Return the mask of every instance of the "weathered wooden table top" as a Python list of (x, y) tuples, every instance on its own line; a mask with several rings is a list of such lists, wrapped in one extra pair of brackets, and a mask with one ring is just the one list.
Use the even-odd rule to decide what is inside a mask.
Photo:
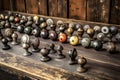
[[(64, 50), (63, 51), (66, 56), (66, 58), (64, 59), (57, 59), (55, 58), (56, 54), (52, 54), (49, 56), (53, 59), (51, 61), (47, 62), (41, 62), (40, 60), (40, 56), (41, 56), (40, 52), (38, 53), (33, 53), (33, 55), (26, 57), (23, 56), (24, 50), (21, 46), (20, 44), (15, 46), (11, 45), (11, 43), (8, 44), (10, 44), (12, 48), (9, 50), (5, 51), (0, 48), (0, 67), (4, 69), (12, 72), (19, 75), (28, 76), (32, 77), (36, 79), (45, 80), (82, 80), (87, 79), (92, 80), (90, 79), (97, 80), (119, 80), (120, 78), (120, 62), (119, 64), (120, 58), (120, 53), (112, 54), (110, 54), (105, 51), (99, 51), (99, 52), (92, 49), (84, 49), (84, 48), (80, 46), (76, 46), (77, 51), (79, 56), (84, 56), (87, 60), (88, 62), (85, 67), (89, 69), (88, 70), (86, 73), (78, 73), (76, 70), (77, 67), (79, 67), (79, 65), (70, 65), (68, 64), (69, 60), (69, 57), (67, 52), (73, 48), (75, 47), (68, 44), (61, 44), (64, 46)], [(53, 42), (50, 40), (45, 40), (40, 38), (40, 48), (42, 48), (48, 44), (50, 43), (54, 43), (57, 45), (62, 43), (57, 42)], [(2, 43), (0, 41), (0, 47), (2, 47)], [(35, 37), (31, 36), (31, 39)], [(19, 38), (20, 40), (20, 35)], [(31, 48), (30, 49), (31, 51)]]
[[(63, 45), (64, 49), (63, 52), (66, 56), (66, 58), (64, 59), (56, 59), (56, 53), (55, 55), (51, 55), (49, 56), (53, 59), (50, 61), (45, 63), (40, 61), (41, 54), (39, 53), (33, 53), (33, 55), (26, 57), (23, 56), (24, 50), (21, 46), (22, 45), (18, 45), (14, 46), (9, 43), (10, 44), (12, 48), (11, 49), (6, 51), (1, 49), (2, 45), (1, 40), (0, 43), (0, 68), (13, 73), (24, 76), (28, 76), (34, 78), (34, 79), (47, 80), (86, 80), (84, 79), (91, 80), (120, 80), (120, 50), (118, 53), (114, 54), (110, 54), (106, 51), (103, 48), (103, 51), (96, 51), (92, 49), (86, 49), (80, 46), (75, 46), (76, 50), (77, 49), (79, 57), (80, 56), (84, 56), (87, 60), (88, 63), (87, 63), (85, 67), (89, 69), (88, 70), (86, 73), (78, 73), (76, 70), (76, 68), (80, 65), (69, 65), (68, 62), (69, 62), (68, 51), (74, 48), (75, 47), (68, 44), (62, 44), (58, 42), (54, 42), (50, 40), (45, 40), (40, 38), (40, 48), (42, 48), (45, 46), (49, 47), (48, 46), (47, 44), (51, 43), (55, 43), (57, 47), (58, 43), (59, 44)], [(53, 17), (47, 16), (41, 16), (40, 14), (40, 17), (50, 18), (54, 19), (55, 23), (57, 20), (61, 20), (67, 23), (73, 22), (82, 24), (83, 25), (89, 24), (91, 26), (99, 25), (100, 26), (112, 26), (113, 24), (112, 25), (100, 23), (90, 22), (82, 21), (78, 20), (66, 19)], [(20, 14), (34, 16), (34, 13), (33, 15), (29, 14), (20, 13)], [(118, 51), (120, 47), (120, 46), (117, 46)], [(120, 27), (119, 25), (116, 25), (119, 29)], [(21, 35), (19, 35), (19, 40), (21, 37)], [(31, 39), (35, 37), (31, 36)], [(106, 47), (105, 44), (104, 47)]]

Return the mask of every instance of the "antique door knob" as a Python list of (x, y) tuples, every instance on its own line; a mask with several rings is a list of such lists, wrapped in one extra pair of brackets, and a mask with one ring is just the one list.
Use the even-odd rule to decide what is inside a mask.
[(34, 22), (39, 21), (40, 17), (39, 19), (39, 16), (35, 15), (33, 18), (33, 20)]
[(55, 24), (51, 24), (50, 26), (49, 24), (50, 29), (54, 31), (55, 31), (56, 27), (56, 25)]
[(17, 33), (13, 33), (12, 36), (12, 40), (13, 40), (11, 44), (16, 45), (18, 44), (17, 40), (18, 38), (18, 34)]
[(61, 25), (59, 28), (59, 32), (62, 33), (64, 33), (65, 29), (65, 25)]
[(42, 29), (46, 29), (47, 25), (47, 23), (46, 22), (42, 22), (40, 25), (41, 30)]
[(23, 19), (27, 20), (27, 17), (24, 15), (22, 15), (21, 19)]
[(92, 39), (94, 35), (95, 31), (94, 33), (94, 29), (90, 28), (88, 28), (86, 32), (90, 37)]
[(33, 22), (34, 21), (30, 21), (28, 20), (25, 24), (25, 26), (32, 26)]
[(88, 70), (84, 67), (87, 62), (86, 58), (82, 57), (81, 56), (78, 60), (78, 64), (80, 65), (77, 69), (77, 70), (79, 73), (83, 73), (87, 71)]
[(46, 48), (42, 48), (40, 52), (42, 56), (40, 59), (42, 62), (46, 62), (51, 60), (52, 59), (48, 56), (49, 54), (49, 50)]
[(77, 64), (77, 60), (76, 59), (77, 55), (77, 51), (75, 47), (74, 49), (69, 51), (68, 53), (70, 58), (69, 64), (72, 65)]
[(24, 24), (28, 21), (26, 16), (23, 15), (21, 18), (20, 23), (22, 25), (26, 25)]
[(0, 19), (2, 20), (6, 19), (5, 18), (4, 14), (0, 14)]
[(15, 30), (18, 28), (16, 27), (20, 24), (16, 24), (12, 23), (10, 24), (11, 26), (9, 27)]
[(54, 41), (56, 41), (58, 38), (58, 33), (57, 35), (56, 31), (50, 31), (49, 36), (50, 39)]
[(99, 33), (101, 31), (101, 27), (97, 25), (95, 26), (93, 27), (95, 28), (93, 28), (95, 32)]
[(2, 49), (5, 50), (9, 50), (11, 48), (8, 44), (9, 41), (5, 38), (3, 38), (2, 41), (3, 46)]
[(32, 32), (32, 28), (29, 26), (24, 29), (24, 33), (30, 35)]
[(76, 36), (71, 36), (69, 41), (71, 45), (73, 45), (74, 46), (79, 44), (79, 38)]
[(56, 41), (58, 39), (58, 35), (56, 31), (55, 32), (56, 27), (57, 26), (53, 24), (51, 25), (50, 26), (51, 29), (49, 33), (49, 38), (54, 41)]
[(85, 32), (87, 32), (87, 31), (90, 27), (90, 25), (84, 25), (83, 29), (84, 29)]
[(28, 50), (30, 46), (30, 39), (28, 35), (26, 34), (22, 36), (21, 41), (22, 46), (25, 50), (25, 53), (23, 53), (24, 56), (28, 56), (32, 55), (32, 53), (28, 51)]
[(33, 55), (32, 54), (32, 53), (28, 51), (28, 48), (31, 46), (29, 44), (25, 43), (23, 44), (22, 45), (22, 46), (25, 50), (26, 52), (22, 55), (27, 56)]
[(71, 37), (74, 31), (75, 30), (71, 27), (70, 26), (67, 30), (68, 35), (68, 39)]
[(67, 41), (67, 36), (65, 32), (64, 33), (65, 29), (65, 26), (63, 25), (62, 24), (59, 28), (59, 35), (58, 36), (59, 42), (62, 42), (63, 43)]
[(75, 24), (73, 23), (69, 23), (69, 25), (67, 31), (68, 35), (68, 39), (71, 37), (74, 31)]
[[(33, 20), (35, 25), (38, 26), (42, 23), (41, 17), (37, 16), (34, 16)], [(42, 19), (44, 20), (44, 18)], [(45, 22), (46, 21), (44, 21), (44, 22)]]
[(101, 32), (105, 34), (108, 34), (109, 32), (109, 28), (107, 26), (103, 26), (101, 29)]
[(20, 21), (20, 18), (18, 16), (14, 18), (14, 22), (17, 23), (21, 22)]
[(39, 37), (40, 35), (40, 31), (42, 30), (38, 27), (36, 27), (36, 28), (32, 30), (32, 34), (36, 37)]
[(115, 53), (116, 51), (116, 46), (114, 42), (108, 42), (107, 44), (107, 48), (106, 46), (108, 52), (111, 53)]
[(13, 13), (12, 11), (8, 11), (8, 15), (10, 16), (14, 14)]
[(52, 54), (56, 53), (56, 52), (55, 48), (54, 50), (55, 44), (51, 43), (49, 46), (50, 48), (50, 52), (48, 53)]
[(115, 39), (118, 40), (116, 41), (120, 43), (120, 33), (117, 33), (115, 37)]
[(14, 16), (11, 15), (9, 18), (10, 23), (11, 22), (14, 22)]
[(40, 35), (43, 39), (47, 39), (49, 35), (49, 33), (47, 29), (46, 30), (47, 24), (46, 22), (42, 22), (40, 26), (41, 30), (42, 28)]
[(97, 51), (102, 49), (103, 44), (102, 41), (101, 41), (95, 40), (97, 41), (92, 41), (92, 46), (96, 51), (97, 49)]
[(46, 19), (42, 17), (40, 17), (40, 24), (47, 21), (46, 20)]
[(39, 22), (39, 19), (40, 21), (39, 15), (38, 17), (37, 15), (33, 17), (34, 24), (35, 23)]
[(74, 28), (75, 28), (75, 24), (76, 23), (72, 22), (70, 24), (69, 22), (69, 27)]
[(77, 31), (78, 36), (81, 41), (82, 38), (82, 34), (83, 36), (84, 30), (82, 28), (78, 28)]
[(12, 41), (12, 37), (11, 37), (13, 33), (13, 30), (11, 28), (7, 28), (6, 30), (5, 28), (5, 36), (7, 37), (8, 41)]
[(97, 39), (101, 41), (104, 40), (105, 35), (103, 34), (105, 33), (98, 33), (97, 35)]
[(9, 16), (7, 15), (6, 14), (4, 18), (6, 18), (4, 19), (8, 21), (9, 20)]
[(22, 18), (22, 14), (18, 14), (16, 15), (20, 18)]
[(37, 20), (33, 23), (37, 26), (41, 25), (40, 24), (40, 20)]
[(81, 45), (85, 48), (89, 48), (91, 43), (91, 39), (89, 38), (83, 38), (81, 41)]
[(32, 44), (32, 52), (39, 52), (40, 51), (39, 44), (40, 46), (40, 42), (39, 38), (34, 38), (34, 40), (33, 38), (31, 42)]
[(65, 56), (62, 51), (63, 51), (63, 46), (59, 45), (57, 47), (57, 55), (58, 53), (57, 57), (58, 59), (62, 59), (66, 57)]
[(115, 35), (118, 33), (118, 28), (114, 26), (112, 26), (108, 29), (110, 30), (110, 34)]
[(5, 28), (5, 24), (6, 22), (5, 21), (1, 21), (0, 23), (0, 27), (1, 29)]
[(11, 28), (11, 24), (7, 21), (6, 20), (5, 27), (6, 28)]
[(60, 20), (57, 21), (57, 26), (60, 27), (64, 25), (64, 22)]
[(19, 25), (18, 27), (17, 25), (17, 31), (21, 33), (25, 32), (24, 31), (24, 26), (23, 25)]
[(67, 41), (67, 35), (64, 33), (60, 33), (58, 36), (59, 42), (62, 42), (63, 43)]
[(21, 19), (19, 23), (20, 25), (24, 25), (27, 21), (26, 19)]
[(99, 34), (101, 30), (101, 27), (97, 25), (95, 26), (93, 27), (95, 28), (93, 28), (95, 32), (95, 33), (93, 38), (96, 39), (97, 39), (97, 34)]
[(53, 24), (54, 24), (54, 23), (53, 19), (50, 18), (46, 20), (47, 25), (49, 26)]
[(59, 27), (59, 32), (64, 32), (65, 31), (65, 27), (64, 26), (60, 26), (62, 27)]
[(29, 16), (27, 17), (28, 21), (33, 21), (33, 17), (31, 16)]
[(76, 31), (77, 30), (80, 28), (82, 28), (83, 29), (81, 24), (76, 24), (75, 27)]
[(49, 35), (49, 33), (47, 29), (42, 29), (40, 35), (43, 39), (47, 39)]

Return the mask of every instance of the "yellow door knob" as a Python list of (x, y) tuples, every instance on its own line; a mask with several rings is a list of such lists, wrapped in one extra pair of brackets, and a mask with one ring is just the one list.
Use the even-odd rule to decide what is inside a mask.
[(69, 39), (70, 44), (74, 46), (77, 45), (78, 45), (79, 41), (78, 37), (77, 36), (74, 36), (70, 37), (70, 41)]

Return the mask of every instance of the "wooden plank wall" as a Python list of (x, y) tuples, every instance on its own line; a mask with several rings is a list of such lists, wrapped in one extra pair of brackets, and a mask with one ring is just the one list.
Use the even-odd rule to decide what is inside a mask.
[(16, 11), (22, 12), (26, 12), (25, 2), (24, 1), (26, 0), (13, 0), (16, 1), (16, 9), (17, 7)]
[(48, 7), (47, 2), (47, 0), (39, 0), (38, 6), (39, 8), (39, 14), (44, 15), (48, 15), (48, 11), (49, 12), (47, 8)]
[(110, 0), (88, 0), (87, 3), (87, 20), (91, 21), (102, 22), (107, 22), (105, 23), (109, 22), (109, 14), (110, 4)]
[(86, 13), (87, 9), (86, 11), (87, 4), (86, 6), (86, 0), (69, 0), (69, 17), (72, 18), (79, 19), (86, 20)]
[(36, 14), (52, 16), (59, 17), (70, 18), (84, 20), (97, 22), (112, 23), (116, 24), (120, 24), (120, 1), (118, 0), (0, 0), (0, 10), (11, 10), (16, 11), (29, 13)]
[(111, 11), (110, 15), (111, 13), (110, 18), (110, 23), (119, 24), (120, 24), (120, 0), (111, 0)]
[[(10, 0), (2, 0), (2, 6), (3, 10), (11, 10)], [(7, 3), (7, 4), (6, 5), (6, 3)]]

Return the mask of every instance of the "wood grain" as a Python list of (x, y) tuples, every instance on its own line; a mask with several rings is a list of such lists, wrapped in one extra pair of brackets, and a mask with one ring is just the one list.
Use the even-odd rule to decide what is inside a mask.
[(17, 0), (10, 0), (11, 11), (17, 11), (17, 5), (16, 4)]
[(110, 23), (119, 24), (120, 24), (120, 0), (111, 0), (111, 4), (112, 2), (111, 7), (111, 12), (110, 19)]
[(2, 3), (3, 10), (11, 10), (11, 7), (10, 0), (3, 0)]
[(27, 13), (38, 14), (39, 13), (38, 10), (38, 0), (26, 0), (26, 5)]
[(110, 4), (110, 0), (87, 0), (87, 20), (90, 21), (101, 22), (105, 22), (105, 23), (109, 22), (109, 14)]
[(38, 7), (39, 5), (39, 14), (43, 15), (47, 15), (48, 13), (48, 9), (47, 0), (39, 0), (38, 4), (39, 2)]
[(57, 6), (58, 0), (48, 0), (49, 8), (49, 16), (58, 16), (58, 4)]
[(52, 16), (63, 17), (67, 17), (68, 10), (67, 9), (68, 5), (67, 7), (68, 4), (67, 3), (68, 0), (50, 0), (48, 1), (49, 7), (49, 15)]
[[(28, 57), (23, 57), (24, 49), (19, 45), (14, 46), (9, 44), (11, 47), (11, 49), (7, 51), (1, 50), (0, 48), (0, 65), (4, 65), (8, 67), (18, 71), (25, 75), (25, 74), (31, 76), (31, 75), (38, 78), (42, 76), (42, 78), (52, 80), (57, 79), (64, 80), (80, 80), (81, 78), (81, 76), (83, 76), (82, 78), (89, 80), (119, 80), (120, 78), (119, 76), (120, 72), (120, 62), (119, 64), (120, 58), (120, 52), (116, 53), (117, 54), (108, 54), (106, 50), (96, 51), (93, 49), (86, 49), (80, 46), (72, 46), (67, 43), (65, 44), (61, 44), (60, 42), (56, 42), (46, 39), (39, 38), (41, 43), (40, 46), (42, 49), (44, 45), (47, 48), (49, 48), (47, 44), (50, 43), (54, 43), (55, 45), (56, 46), (61, 45), (64, 47), (63, 54), (66, 55), (66, 58), (61, 60), (56, 59), (56, 55), (58, 54), (52, 55), (48, 55), (53, 59), (49, 62), (45, 63), (40, 62), (40, 57), (41, 57), (40, 53), (37, 53), (32, 55)], [(88, 68), (88, 72), (84, 73), (77, 73), (76, 71), (77, 65), (72, 66), (68, 64), (69, 60), (69, 55), (66, 53), (70, 50), (74, 48), (74, 47), (76, 48), (78, 52), (78, 56), (84, 56), (88, 61), (87, 65), (85, 66)], [(67, 19), (62, 18), (54, 17), (43, 16), (39, 15), (40, 17), (51, 18), (55, 20), (53, 21), (62, 20), (68, 23), (74, 22), (76, 23), (80, 22), (84, 27), (85, 24), (89, 24), (91, 26), (97, 25), (104, 26), (117, 26), (115, 25), (105, 24), (101, 23), (89, 22), (79, 20)], [(34, 14), (27, 14), (23, 13), (23, 15), (25, 15), (30, 16), (28, 15), (34, 16)], [(23, 34), (19, 34), (18, 32), (19, 37), (19, 41)], [(116, 45), (117, 49), (119, 51), (120, 45)], [(30, 39), (34, 39), (35, 38), (34, 36), (30, 36)], [(102, 47), (106, 47), (104, 43)], [(3, 44), (1, 43), (0, 43), (1, 46)], [(120, 28), (120, 24), (118, 27)], [(32, 48), (28, 49), (31, 50), (31, 49)], [(21, 12), (20, 14), (22, 14)]]
[(67, 17), (68, 9), (68, 3), (67, 5), (68, 1), (67, 3), (68, 0), (58, 0), (58, 17), (62, 17), (66, 18)]
[(86, 19), (86, 0), (69, 0), (69, 18), (79, 19), (84, 20)]
[[(114, 55), (110, 56), (110, 55), (105, 56), (105, 52), (104, 54), (102, 54), (103, 52), (98, 53), (92, 50), (90, 50), (82, 48), (79, 46), (76, 47), (78, 52), (78, 54), (79, 56), (84, 55), (85, 58), (87, 58), (88, 62), (86, 66), (88, 68), (88, 72), (84, 73), (78, 73), (77, 74), (76, 69), (79, 65), (74, 65), (72, 66), (68, 64), (69, 60), (68, 56), (67, 51), (73, 49), (71, 48), (73, 47), (68, 44), (62, 44), (64, 47), (63, 54), (67, 56), (65, 57), (67, 58), (59, 60), (55, 58), (57, 54), (52, 55), (48, 55), (52, 58), (52, 60), (46, 63), (40, 62), (41, 55), (39, 52), (27, 57), (23, 57), (24, 50), (20, 45), (16, 45), (16, 46), (11, 45), (12, 49), (5, 51), (0, 49), (0, 63), (1, 67), (7, 67), (7, 69), (11, 68), (13, 72), (16, 72), (16, 74), (19, 74), (28, 76), (33, 77), (37, 79), (44, 80), (74, 80), (85, 80), (83, 79), (92, 80), (118, 80), (120, 79), (119, 74), (120, 74), (120, 70), (119, 60), (114, 64), (118, 64), (119, 66), (117, 66), (105, 63), (97, 62), (100, 61), (92, 60), (88, 59), (88, 56), (95, 57), (93, 58), (99, 59), (98, 57), (102, 57), (101, 59), (108, 60), (106, 59), (110, 60), (110, 64), (113, 60), (112, 56), (116, 57)], [(43, 45), (44, 46), (48, 48), (47, 44), (50, 43), (54, 43), (50, 40), (45, 40), (40, 38), (41, 42), (41, 49)], [(59, 42), (54, 42), (56, 47), (57, 45), (58, 47)], [(19, 38), (20, 39), (23, 34), (19, 34), (18, 32)], [(33, 38), (34, 40), (34, 36), (30, 36), (32, 40)], [(120, 55), (116, 55), (117, 56), (119, 56)], [(118, 59), (120, 59), (119, 57)]]
[[(20, 57), (20, 56), (17, 56), (13, 54), (12, 56), (10, 52), (3, 52), (3, 54), (0, 54), (0, 57), (1, 59), (0, 59), (0, 65), (5, 67), (5, 66), (8, 67), (7, 69), (12, 69), (12, 70), (15, 70), (13, 72), (17, 72), (16, 74), (25, 75), (27, 76), (33, 77), (37, 79), (40, 79), (40, 80), (73, 80), (74, 79), (74, 80), (79, 80), (79, 79), (84, 80), (84, 78), (81, 76), (77, 74), (76, 75), (71, 73), (71, 72), (68, 72), (64, 70), (59, 68), (56, 68), (40, 62), (37, 62), (33, 60), (28, 58), (22, 58), (22, 56)], [(5, 56), (4, 54), (6, 53), (6, 59), (4, 59), (5, 57), (2, 56)], [(4, 58), (1, 58), (1, 56)], [(4, 59), (3, 61), (2, 59)], [(1, 53), (1, 52), (0, 52)], [(8, 59), (9, 58), (9, 59)], [(31, 64), (32, 64), (32, 65)]]
[(6, 70), (9, 70), (4, 68), (6, 67), (2, 68), (0, 65), (0, 80), (34, 80), (34, 79), (26, 77), (27, 76), (23, 76), (15, 74), (9, 71)]
[(16, 0), (16, 7), (18, 12), (26, 12), (25, 7), (25, 0)]
[(2, 1), (4, 0), (0, 0), (0, 12), (2, 9)]

